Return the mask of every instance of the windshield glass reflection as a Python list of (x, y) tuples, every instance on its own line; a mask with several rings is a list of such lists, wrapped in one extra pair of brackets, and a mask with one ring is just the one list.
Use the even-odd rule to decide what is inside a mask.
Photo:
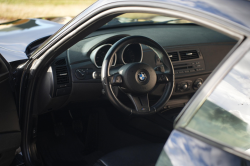
[(164, 16), (155, 14), (139, 13), (127, 13), (122, 15), (121, 15), (113, 19), (109, 22), (100, 28), (100, 29), (107, 28), (123, 26), (140, 25), (160, 24), (193, 24), (193, 22), (186, 20), (178, 18)]
[(210, 138), (223, 144), (234, 147), (239, 148), (249, 153), (250, 145), (250, 71), (250, 51), (242, 60), (238, 62), (235, 66), (220, 83), (204, 103), (195, 115), (191, 121), (186, 128), (197, 131)]

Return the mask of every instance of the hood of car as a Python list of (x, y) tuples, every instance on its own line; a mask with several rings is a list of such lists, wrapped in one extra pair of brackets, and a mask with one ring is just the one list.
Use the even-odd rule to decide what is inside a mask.
[[(35, 41), (50, 36), (60, 29), (63, 25), (58, 23), (46, 20), (40, 19), (20, 19), (14, 21), (0, 24), (0, 49), (2, 50), (14, 52), (18, 52), (19, 54), (23, 53), (26, 55), (25, 50), (26, 52), (27, 46), (28, 46)], [(2, 55), (7, 59), (12, 59), (11, 61), (15, 60), (15, 58), (11, 57), (5, 57), (8, 56), (12, 56), (10, 55)], [(17, 60), (22, 59), (20, 56)], [(3, 54), (1, 51), (0, 53)]]

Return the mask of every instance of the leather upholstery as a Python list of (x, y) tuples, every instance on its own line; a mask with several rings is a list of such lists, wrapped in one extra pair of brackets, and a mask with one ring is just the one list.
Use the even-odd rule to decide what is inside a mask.
[(96, 162), (94, 166), (153, 166), (155, 165), (160, 154), (163, 148), (164, 144), (151, 144), (149, 145), (143, 145), (131, 147), (124, 148), (110, 153), (104, 156)]

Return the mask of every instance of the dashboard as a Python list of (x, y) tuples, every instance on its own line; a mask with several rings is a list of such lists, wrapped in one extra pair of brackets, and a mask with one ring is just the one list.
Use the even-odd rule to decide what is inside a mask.
[[(151, 26), (139, 26), (99, 30), (91, 34), (68, 49), (57, 57), (45, 75), (41, 84), (42, 88), (40, 97), (42, 101), (39, 107), (39, 113), (44, 113), (52, 110), (56, 110), (70, 103), (94, 100), (105, 100), (105, 92), (103, 92), (100, 76), (102, 63), (105, 56), (111, 46), (120, 39), (132, 35), (139, 35), (148, 37), (159, 43), (167, 52), (174, 66), (175, 78), (175, 86), (174, 91), (170, 100), (166, 106), (166, 110), (176, 107), (184, 106), (218, 64), (233, 47), (237, 41), (212, 30), (196, 25), (153, 25)], [(156, 70), (161, 70), (162, 63), (154, 51), (144, 45), (136, 43), (125, 46), (118, 50), (113, 57), (110, 73), (115, 72), (123, 65), (127, 63), (138, 62), (146, 63)], [(155, 102), (161, 95), (165, 87), (164, 83), (155, 87), (149, 96), (152, 102)], [(118, 89), (113, 89), (116, 96), (120, 93)]]

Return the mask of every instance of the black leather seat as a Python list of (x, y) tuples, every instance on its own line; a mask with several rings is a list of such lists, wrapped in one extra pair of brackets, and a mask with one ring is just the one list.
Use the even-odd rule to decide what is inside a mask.
[(149, 145), (143, 145), (131, 147), (124, 148), (110, 153), (104, 156), (96, 162), (94, 166), (153, 166), (155, 165), (160, 154), (163, 148), (164, 144), (151, 144)]

